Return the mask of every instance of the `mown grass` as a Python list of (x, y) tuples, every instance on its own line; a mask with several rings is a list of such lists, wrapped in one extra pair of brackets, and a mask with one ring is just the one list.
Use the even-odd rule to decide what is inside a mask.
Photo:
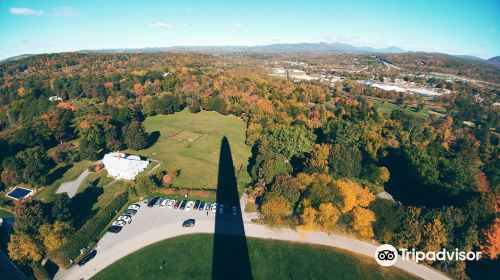
[[(147, 132), (159, 132), (160, 136), (154, 145), (144, 150), (138, 151), (126, 151), (126, 152), (165, 161), (155, 172), (167, 169), (170, 173), (179, 170), (179, 176), (174, 179), (172, 183), (174, 187), (183, 188), (197, 188), (216, 189), (220, 146), (222, 138), (226, 136), (229, 141), (236, 173), (241, 169), (246, 170), (237, 178), (240, 186), (249, 180), (246, 168), (251, 153), (250, 147), (245, 144), (245, 136), (246, 126), (243, 120), (235, 116), (225, 116), (215, 112), (204, 111), (194, 114), (185, 109), (184, 111), (169, 115), (159, 115), (147, 118), (144, 122)], [(190, 140), (195, 140), (191, 144)]]
[[(51, 202), (52, 198), (56, 191), (62, 183), (75, 180), (82, 172), (92, 164), (91, 161), (83, 160), (79, 162), (71, 165), (61, 164), (55, 167), (50, 171), (49, 176), (49, 183), (44, 189), (40, 191), (35, 194), (35, 199), (40, 200), (46, 202)], [(61, 170), (65, 171), (61, 174), (59, 174)]]
[(399, 106), (388, 101), (383, 101), (376, 99), (370, 98), (366, 98), (371, 102), (375, 104), (375, 105), (383, 114), (390, 115), (393, 110), (400, 109), (409, 114), (421, 119), (427, 119), (429, 116), (429, 114), (425, 109), (417, 112), (414, 108), (409, 107), (405, 108)]
[[(327, 247), (251, 238), (247, 240), (252, 272), (254, 279), (409, 279), (418, 279), (396, 268), (383, 268), (370, 259), (339, 250)], [(169, 239), (153, 244), (119, 260), (92, 278), (98, 280), (114, 279), (118, 278), (123, 279), (211, 279), (213, 239), (213, 235), (207, 234), (193, 234)], [(159, 269), (163, 264), (163, 269)]]

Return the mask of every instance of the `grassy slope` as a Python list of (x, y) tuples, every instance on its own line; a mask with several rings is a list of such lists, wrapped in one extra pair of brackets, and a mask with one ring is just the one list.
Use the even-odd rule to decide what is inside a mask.
[(409, 114), (421, 119), (427, 119), (430, 115), (424, 110), (417, 112), (414, 109), (410, 108), (403, 108), (389, 102), (383, 102), (379, 100), (371, 98), (367, 98), (369, 101), (374, 103), (381, 112), (385, 114), (390, 115), (393, 110), (400, 109), (404, 111)]
[[(78, 178), (83, 171), (91, 165), (91, 161), (83, 160), (77, 163), (76, 163), (64, 172), (60, 178), (54, 178), (54, 181), (49, 184), (46, 188), (41, 191), (36, 193), (35, 199), (47, 202), (51, 200), (56, 191), (62, 183), (74, 180)], [(57, 172), (57, 168), (67, 168), (63, 165), (58, 165), (50, 172), (52, 173)]]
[[(246, 169), (251, 149), (245, 143), (245, 137), (246, 125), (241, 119), (235, 116), (224, 116), (215, 112), (203, 111), (194, 115), (186, 110), (171, 115), (160, 115), (146, 118), (144, 124), (148, 132), (159, 131), (161, 135), (158, 140), (152, 147), (137, 152), (133, 151), (128, 152), (164, 161), (167, 166), (163, 165), (159, 168), (174, 171), (180, 169), (182, 174), (173, 181), (174, 186), (184, 188), (216, 188), (220, 145), (223, 135), (228, 138), (236, 171), (242, 166)], [(169, 139), (170, 136), (182, 130), (206, 134), (190, 145), (186, 142)], [(239, 184), (249, 177), (239, 179)]]
[[(395, 268), (383, 268), (371, 260), (339, 250), (326, 247), (250, 238), (247, 240), (253, 275), (255, 279), (417, 279)], [(114, 279), (120, 274), (121, 279), (210, 279), (211, 275), (213, 236), (208, 234), (195, 234), (165, 240), (142, 249), (118, 261), (95, 276), (95, 280)], [(162, 270), (158, 269), (164, 260), (165, 264)]]

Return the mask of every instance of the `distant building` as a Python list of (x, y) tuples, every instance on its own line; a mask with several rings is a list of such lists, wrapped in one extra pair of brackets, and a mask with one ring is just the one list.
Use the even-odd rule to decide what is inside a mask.
[(52, 102), (53, 101), (62, 101), (62, 98), (58, 96), (50, 96), (48, 100)]
[(103, 163), (107, 171), (109, 176), (119, 179), (126, 180), (134, 180), (137, 175), (141, 172), (149, 165), (149, 161), (143, 160), (139, 156), (131, 155), (126, 155), (122, 153), (115, 152), (106, 154), (103, 159)]

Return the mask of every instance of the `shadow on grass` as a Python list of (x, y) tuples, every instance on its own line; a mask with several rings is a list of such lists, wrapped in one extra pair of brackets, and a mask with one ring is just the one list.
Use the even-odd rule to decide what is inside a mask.
[(154, 131), (149, 134), (147, 147), (145, 149), (150, 147), (154, 145), (158, 140), (161, 135), (162, 134), (158, 131)]
[(102, 188), (95, 187), (91, 186), (91, 187), (86, 188), (84, 192), (79, 193), (74, 196), (71, 201), (71, 206), (72, 212), (74, 216), (73, 219), (75, 228), (79, 229), (86, 221), (96, 214), (97, 210), (92, 209), (93, 205), (98, 201), (98, 197), (104, 192)]
[[(216, 200), (219, 207), (224, 206), (222, 214), (217, 208), (215, 223), (212, 270), (212, 279), (253, 279), (248, 252), (248, 250), (240, 204), (234, 167), (229, 142), (225, 136), (221, 143), (219, 165), (218, 175), (217, 194)], [(233, 207), (236, 207), (236, 213), (233, 212)]]
[(50, 173), (47, 177), (47, 184), (49, 185), (51, 184), (62, 177), (68, 170), (74, 166), (73, 164), (66, 164), (66, 165), (59, 167)]

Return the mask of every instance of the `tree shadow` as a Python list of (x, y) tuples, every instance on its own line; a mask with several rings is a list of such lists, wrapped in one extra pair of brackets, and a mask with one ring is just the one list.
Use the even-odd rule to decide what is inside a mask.
[(148, 139), (148, 143), (146, 148), (148, 148), (154, 145), (158, 140), (161, 135), (162, 134), (158, 131), (154, 131), (150, 133)]
[(79, 193), (74, 196), (71, 201), (71, 208), (73, 215), (73, 219), (75, 228), (79, 229), (86, 221), (96, 214), (97, 211), (92, 209), (93, 205), (98, 201), (98, 197), (103, 193), (103, 189), (101, 188), (91, 186), (91, 187), (86, 188), (84, 192)]
[(50, 173), (47, 177), (47, 184), (51, 184), (55, 181), (61, 178), (69, 169), (73, 167), (73, 164), (66, 164), (66, 165), (59, 167)]
[[(253, 279), (248, 252), (243, 221), (240, 204), (234, 167), (229, 142), (225, 136), (221, 142), (218, 176), (217, 193), (217, 206), (224, 205), (223, 214), (217, 209), (215, 220), (215, 225), (213, 249), (212, 272), (212, 279)], [(233, 206), (236, 206), (236, 214), (233, 213)]]

